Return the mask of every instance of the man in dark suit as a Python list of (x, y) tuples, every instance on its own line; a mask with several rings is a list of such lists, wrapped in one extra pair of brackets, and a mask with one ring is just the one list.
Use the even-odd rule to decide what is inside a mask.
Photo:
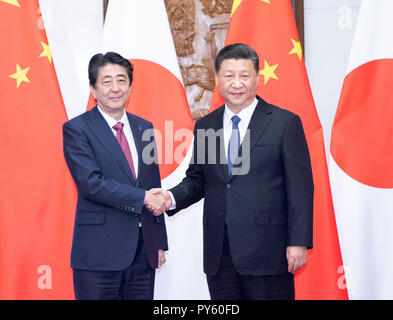
[(153, 299), (155, 269), (165, 263), (164, 250), (167, 250), (167, 236), (163, 216), (157, 218), (146, 209), (146, 204), (160, 209), (162, 199), (144, 190), (161, 186), (157, 161), (150, 164), (142, 159), (142, 150), (149, 144), (155, 144), (153, 137), (150, 141), (143, 141), (142, 136), (145, 131), (154, 129), (151, 123), (125, 111), (125, 105), (129, 97), (133, 76), (133, 67), (129, 61), (116, 53), (110, 52), (104, 55), (99, 53), (92, 57), (89, 64), (89, 77), (91, 91), (98, 104), (91, 110), (66, 122), (63, 127), (64, 155), (71, 174), (76, 184), (78, 193), (71, 257), (71, 265), (73, 269), (74, 287), (76, 299)]
[(215, 61), (216, 83), (226, 104), (195, 123), (193, 158), (182, 182), (167, 192), (163, 190), (151, 190), (156, 194), (165, 195), (170, 216), (204, 198), (203, 230), (204, 234), (204, 269), (212, 299), (294, 299), (294, 272), (304, 265), (307, 259), (307, 249), (312, 247), (313, 211), (313, 181), (309, 153), (300, 118), (296, 115), (266, 102), (256, 94), (259, 81), (259, 57), (251, 47), (243, 44), (232, 44), (219, 51)]

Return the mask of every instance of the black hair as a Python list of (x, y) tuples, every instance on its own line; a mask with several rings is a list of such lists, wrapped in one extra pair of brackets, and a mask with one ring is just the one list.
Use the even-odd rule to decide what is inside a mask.
[(90, 60), (88, 68), (89, 81), (91, 86), (95, 88), (100, 68), (105, 66), (109, 64), (116, 64), (124, 67), (127, 73), (128, 77), (130, 81), (130, 87), (133, 80), (133, 66), (130, 61), (124, 58), (120, 54), (113, 52), (108, 52), (104, 54), (100, 53), (94, 55)]
[(247, 45), (242, 43), (234, 43), (236, 44), (231, 44), (224, 47), (219, 51), (215, 59), (215, 71), (218, 73), (221, 67), (222, 62), (227, 59), (244, 59), (251, 60), (253, 64), (254, 68), (257, 73), (259, 72), (259, 57), (257, 53), (254, 49)]

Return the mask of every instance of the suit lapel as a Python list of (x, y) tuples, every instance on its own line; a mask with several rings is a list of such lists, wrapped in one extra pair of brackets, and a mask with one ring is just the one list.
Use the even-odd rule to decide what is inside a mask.
[(211, 128), (217, 133), (218, 133), (219, 140), (219, 144), (220, 144), (216, 149), (216, 158), (217, 164), (222, 175), (224, 181), (227, 181), (229, 177), (228, 172), (227, 160), (227, 156), (225, 153), (224, 139), (223, 130), (223, 117), (225, 108), (226, 107), (222, 106), (217, 111), (212, 119)]
[(131, 183), (135, 185), (135, 181), (133, 177), (132, 173), (126, 158), (118, 142), (111, 129), (107, 123), (98, 110), (97, 106), (91, 110), (88, 117), (88, 124), (93, 132), (101, 142), (108, 150), (113, 156), (119, 164), (121, 168), (129, 179)]
[(138, 186), (138, 182), (142, 181), (142, 176), (144, 172), (143, 168), (142, 153), (144, 145), (143, 144), (142, 135), (144, 131), (144, 129), (141, 123), (134, 117), (129, 113), (127, 111), (127, 115), (131, 129), (134, 140), (136, 146), (138, 158), (138, 174), (136, 183)]
[(270, 123), (272, 119), (271, 115), (272, 111), (268, 108), (268, 104), (265, 101), (258, 97), (259, 101), (255, 110), (251, 118), (248, 128), (250, 131), (250, 154), (253, 149), (262, 136), (265, 131)]

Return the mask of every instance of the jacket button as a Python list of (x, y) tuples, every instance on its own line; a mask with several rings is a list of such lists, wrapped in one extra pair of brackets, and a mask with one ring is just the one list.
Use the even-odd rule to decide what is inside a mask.
[(226, 187), (227, 189), (231, 188), (231, 184), (227, 184)]

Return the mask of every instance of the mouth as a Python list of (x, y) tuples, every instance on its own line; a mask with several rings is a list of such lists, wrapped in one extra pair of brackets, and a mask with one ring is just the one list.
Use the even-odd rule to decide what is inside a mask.
[(244, 93), (242, 92), (233, 92), (229, 94), (235, 97), (240, 97), (244, 95)]

